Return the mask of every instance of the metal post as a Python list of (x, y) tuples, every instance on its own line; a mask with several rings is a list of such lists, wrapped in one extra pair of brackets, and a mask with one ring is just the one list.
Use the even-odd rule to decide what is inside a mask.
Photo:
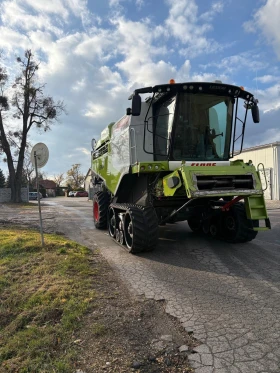
[(37, 162), (37, 158), (36, 151), (34, 151), (35, 166), (36, 178), (37, 190), (38, 206), (39, 210), (40, 226), (40, 230), (42, 246), (44, 246), (44, 238), (43, 233), (42, 218), (41, 209), (40, 200), (39, 183), (38, 177)]

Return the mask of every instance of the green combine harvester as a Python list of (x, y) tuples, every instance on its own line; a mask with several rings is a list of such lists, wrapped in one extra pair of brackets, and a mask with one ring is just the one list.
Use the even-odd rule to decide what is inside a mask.
[[(241, 159), (229, 161), (232, 157), (242, 151), (247, 113), (251, 111), (253, 122), (259, 123), (258, 101), (242, 87), (224, 84), (219, 81), (211, 83), (207, 82), (175, 83), (172, 79), (169, 84), (159, 85), (137, 89), (128, 99), (133, 101), (131, 106), (120, 120), (111, 124), (101, 133), (101, 138), (96, 142), (93, 138), (92, 165), (92, 178), (94, 190), (93, 203), (93, 216), (96, 229), (108, 229), (110, 236), (132, 253), (154, 250), (158, 241), (158, 226), (179, 221), (187, 221), (191, 230), (233, 243), (252, 241), (260, 230), (267, 230), (271, 228), (267, 214), (259, 170), (254, 167), (252, 162), (244, 163)], [(142, 102), (140, 94), (152, 94)]]

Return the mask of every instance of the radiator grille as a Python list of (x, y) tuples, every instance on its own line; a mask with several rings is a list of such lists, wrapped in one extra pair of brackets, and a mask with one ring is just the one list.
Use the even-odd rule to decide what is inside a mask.
[(196, 175), (197, 186), (198, 190), (224, 190), (247, 189), (254, 189), (254, 184), (252, 175), (235, 175), (217, 176), (213, 175), (207, 176), (202, 176)]

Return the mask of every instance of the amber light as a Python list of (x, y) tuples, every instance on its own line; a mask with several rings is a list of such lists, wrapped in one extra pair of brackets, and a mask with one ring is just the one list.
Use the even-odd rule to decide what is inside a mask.
[(174, 79), (170, 79), (169, 84), (175, 84), (175, 80)]
[(244, 87), (242, 86), (239, 87), (241, 88), (239, 89), (244, 90)]

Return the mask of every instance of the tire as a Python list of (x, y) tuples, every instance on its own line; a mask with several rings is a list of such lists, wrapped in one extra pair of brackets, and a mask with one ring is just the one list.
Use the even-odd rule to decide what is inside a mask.
[(196, 232), (201, 232), (202, 230), (202, 226), (201, 222), (199, 218), (190, 218), (189, 220), (188, 218), (188, 223), (189, 227), (192, 231), (198, 233)]
[(253, 221), (247, 218), (245, 207), (243, 203), (235, 203), (230, 210), (226, 212), (221, 214), (220, 224), (221, 228), (221, 232), (223, 239), (228, 242), (235, 243), (242, 243), (247, 242), (253, 240), (257, 236), (258, 232), (253, 230), (254, 227), (257, 227), (259, 222), (255, 220)]
[(106, 192), (98, 191), (100, 192), (95, 193), (93, 197), (93, 214), (94, 224), (97, 229), (106, 229), (107, 227), (108, 222), (107, 215), (109, 204), (109, 196)]
[(137, 207), (128, 207), (125, 214), (124, 219), (124, 238), (127, 249), (130, 253), (134, 254), (139, 253), (145, 251), (152, 251), (157, 246), (158, 238), (158, 220), (154, 208), (150, 207), (142, 209)]

